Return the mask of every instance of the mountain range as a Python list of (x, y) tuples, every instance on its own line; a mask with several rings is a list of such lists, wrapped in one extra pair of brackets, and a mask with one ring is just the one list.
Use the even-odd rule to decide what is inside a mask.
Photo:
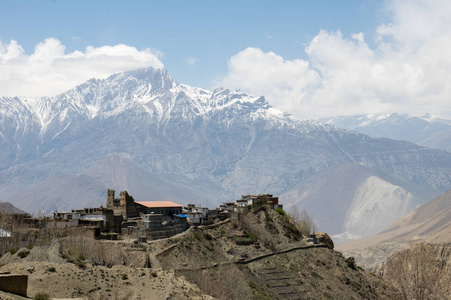
[(264, 97), (253, 97), (241, 92), (219, 88), (211, 91), (176, 83), (164, 69), (148, 68), (115, 74), (106, 79), (92, 79), (60, 95), (33, 99), (21, 97), (0, 97), (0, 181), (1, 201), (7, 201), (28, 212), (64, 210), (98, 205), (105, 200), (107, 187), (119, 190), (127, 189), (136, 200), (171, 200), (182, 204), (193, 203), (214, 207), (225, 201), (232, 201), (244, 194), (271, 193), (279, 196), (288, 211), (291, 206), (307, 210), (314, 218), (320, 229), (345, 239), (375, 234), (413, 209), (451, 188), (451, 152), (426, 148), (409, 142), (373, 137), (310, 120), (302, 120), (271, 107)]
[(391, 114), (372, 114), (366, 115), (344, 116), (319, 119), (319, 121), (326, 124), (330, 124), (339, 128), (356, 131), (377, 138), (384, 137), (399, 140), (403, 140), (427, 147), (449, 151), (451, 151), (451, 120), (446, 119), (429, 113), (419, 116), (412, 116), (405, 114), (400, 114), (395, 113)]

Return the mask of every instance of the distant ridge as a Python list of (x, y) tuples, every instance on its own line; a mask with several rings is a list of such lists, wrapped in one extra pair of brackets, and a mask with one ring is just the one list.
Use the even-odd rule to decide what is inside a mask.
[(0, 202), (0, 213), (11, 213), (22, 214), (26, 214), (26, 212), (17, 208), (10, 203), (8, 202)]
[(429, 113), (419, 116), (412, 116), (405, 114), (395, 114), (385, 114), (363, 115), (347, 116), (327, 118), (320, 119), (319, 121), (326, 124), (330, 124), (342, 129), (353, 130), (377, 138), (384, 137), (399, 140), (404, 140), (428, 147), (442, 150), (451, 151), (451, 120), (446, 119)]

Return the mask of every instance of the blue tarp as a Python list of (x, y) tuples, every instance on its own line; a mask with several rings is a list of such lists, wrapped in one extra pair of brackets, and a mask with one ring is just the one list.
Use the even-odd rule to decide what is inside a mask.
[(174, 214), (173, 216), (184, 218), (187, 218), (189, 216), (185, 214)]

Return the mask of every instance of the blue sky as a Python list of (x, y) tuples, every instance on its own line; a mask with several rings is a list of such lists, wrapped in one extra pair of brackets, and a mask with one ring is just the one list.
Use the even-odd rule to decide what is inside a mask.
[[(304, 118), (341, 114), (394, 112), (451, 114), (446, 95), (451, 89), (451, 62), (443, 54), (432, 51), (440, 41), (445, 53), (450, 44), (441, 42), (451, 38), (448, 21), (442, 20), (451, 10), (450, 5), (445, 0), (329, 1), (88, 1), (7, 0), (2, 2), (0, 33), (0, 88), (2, 95), (21, 95), (34, 97), (59, 93), (91, 77), (105, 77), (110, 73), (145, 66), (164, 66), (177, 82), (209, 89), (220, 86), (240, 89), (255, 95), (265, 95), (274, 106)], [(57, 83), (46, 89), (45, 80)], [(432, 54), (433, 61), (423, 59)]]
[(89, 46), (115, 45), (121, 43), (141, 49), (152, 48), (163, 53), (162, 61), (172, 76), (179, 82), (206, 88), (214, 87), (214, 81), (227, 74), (227, 61), (231, 56), (248, 47), (257, 47), (265, 51), (272, 51), (288, 59), (305, 58), (304, 46), (321, 30), (340, 30), (346, 35), (355, 32), (373, 33), (382, 15), (381, 10), (382, 2), (374, 1), (204, 1), (57, 1), (38, 0), (22, 1), (5, 1), (0, 14), (3, 26), (0, 27), (0, 39), (4, 42), (11, 40), (17, 40), (27, 53), (33, 52), (35, 45), (50, 37), (58, 38), (65, 47), (67, 52), (84, 49)]

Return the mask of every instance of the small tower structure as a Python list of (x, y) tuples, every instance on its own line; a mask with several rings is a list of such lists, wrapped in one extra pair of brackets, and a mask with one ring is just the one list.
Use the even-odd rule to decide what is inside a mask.
[(107, 196), (107, 208), (113, 209), (115, 216), (122, 215), (123, 219), (125, 220), (129, 218), (137, 217), (139, 214), (136, 208), (135, 202), (133, 196), (129, 195), (127, 191), (120, 191), (120, 198), (114, 198), (116, 191), (108, 189)]

